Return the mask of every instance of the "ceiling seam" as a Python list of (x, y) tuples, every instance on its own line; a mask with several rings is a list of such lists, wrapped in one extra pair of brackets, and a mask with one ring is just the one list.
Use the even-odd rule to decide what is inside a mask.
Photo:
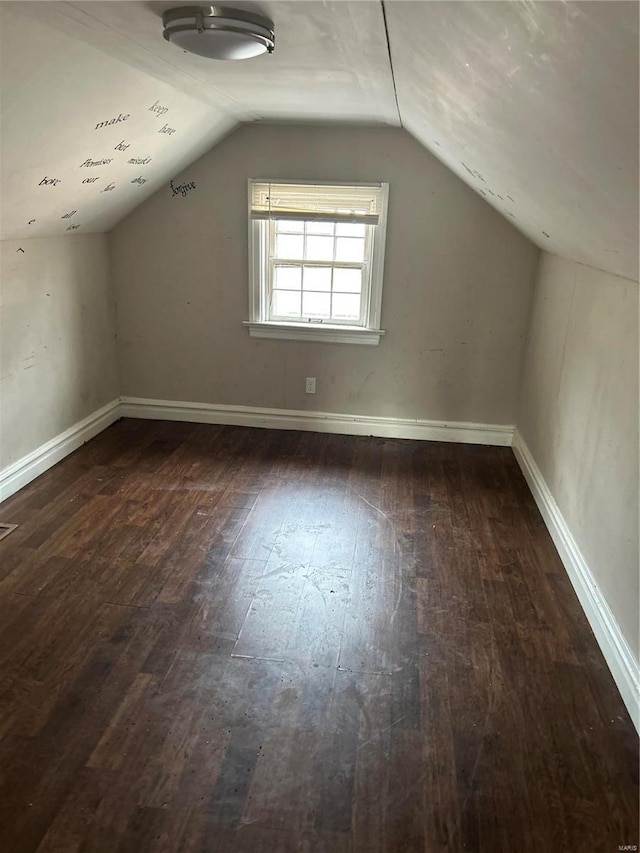
[(397, 92), (393, 63), (390, 44), (389, 33), (386, 14), (385, 4), (384, 0), (381, 0), (381, 6), (385, 32), (388, 55), (394, 93), (396, 108), (400, 125), (400, 127), (404, 127), (400, 111)]

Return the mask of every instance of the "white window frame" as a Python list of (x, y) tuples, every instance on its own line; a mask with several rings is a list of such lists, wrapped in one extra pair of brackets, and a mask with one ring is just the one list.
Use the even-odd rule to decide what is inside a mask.
[[(251, 337), (319, 342), (378, 345), (384, 332), (380, 327), (388, 199), (388, 183), (293, 180), (270, 180), (250, 178), (248, 182), (249, 214), (249, 320), (245, 322)], [(252, 186), (256, 183), (301, 184), (316, 186), (378, 187), (382, 189), (382, 208), (377, 225), (366, 225), (369, 254), (365, 259), (360, 322), (356, 324), (346, 322), (304, 321), (300, 322), (270, 319), (268, 305), (270, 293), (270, 271), (273, 264), (273, 247), (269, 245), (269, 239), (273, 240), (274, 229), (268, 227), (268, 220), (251, 219)], [(299, 263), (303, 259), (290, 259)]]

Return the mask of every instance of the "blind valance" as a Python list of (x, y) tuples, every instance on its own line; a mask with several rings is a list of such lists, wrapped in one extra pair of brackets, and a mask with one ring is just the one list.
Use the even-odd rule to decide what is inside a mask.
[(251, 219), (273, 219), (342, 222), (372, 224), (378, 224), (383, 206), (383, 188), (381, 184), (369, 185), (323, 185), (265, 182), (255, 182), (251, 183)]

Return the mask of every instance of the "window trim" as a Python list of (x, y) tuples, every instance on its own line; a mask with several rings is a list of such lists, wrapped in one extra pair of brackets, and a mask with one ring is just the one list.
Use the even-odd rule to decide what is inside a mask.
[[(248, 178), (249, 313), (249, 320), (243, 322), (252, 337), (261, 338), (355, 344), (377, 345), (385, 332), (380, 328), (389, 187), (388, 182), (359, 182)], [(372, 239), (373, 245), (368, 273), (369, 285), (367, 289), (363, 325), (351, 325), (347, 323), (303, 322), (288, 322), (269, 320), (267, 313), (267, 282), (266, 277), (270, 262), (263, 220), (253, 220), (251, 216), (252, 187), (253, 183), (305, 184), (323, 186), (380, 187), (382, 191), (382, 208), (377, 226), (373, 226)]]

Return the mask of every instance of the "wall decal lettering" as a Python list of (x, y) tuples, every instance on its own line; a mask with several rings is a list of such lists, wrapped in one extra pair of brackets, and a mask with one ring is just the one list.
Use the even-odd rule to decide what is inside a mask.
[(171, 135), (175, 133), (175, 129), (170, 127), (165, 124), (158, 132), (158, 133), (162, 133), (166, 134)]
[(62, 216), (61, 219), (66, 219), (70, 218), (77, 213), (77, 210), (74, 210)]
[(36, 219), (33, 219), (28, 222), (29, 226), (30, 225), (35, 222), (36, 222)]
[(134, 179), (130, 182), (132, 183), (140, 185), (140, 186), (146, 182), (146, 179), (145, 179), (141, 177), (138, 177)]
[(106, 165), (112, 162), (112, 158), (106, 158), (101, 160), (95, 161), (88, 159), (81, 164), (81, 167), (93, 167), (97, 166)]
[(16, 250), (16, 254), (18, 252), (20, 252), (24, 253), (24, 251), (21, 247)]
[(170, 188), (172, 192), (172, 196), (180, 194), (185, 197), (190, 190), (196, 188), (195, 182), (191, 182), (184, 184), (176, 186), (173, 185), (173, 181), (170, 181)]
[(168, 108), (161, 105), (156, 101), (148, 110), (155, 113), (157, 118), (159, 117), (167, 112)]
[(107, 126), (126, 121), (130, 116), (130, 114), (123, 115), (119, 114), (117, 118), (113, 118), (110, 120), (98, 123), (95, 128), (96, 130)]
[(46, 175), (39, 184), (39, 186), (55, 186), (62, 181), (60, 179), (50, 178)]
[(128, 163), (138, 165), (144, 165), (148, 164), (151, 160), (152, 159), (149, 155), (149, 157), (143, 158), (131, 158), (128, 162)]
[(93, 183), (99, 180), (99, 177), (89, 177), (91, 178), (86, 178), (81, 182), (84, 184), (88, 184)]
[(115, 183), (111, 182), (102, 190), (101, 191), (101, 192), (105, 192), (112, 191), (115, 187)]
[(115, 146), (114, 150), (126, 151), (130, 145), (131, 144), (125, 144), (123, 139), (119, 144)]
[(75, 224), (77, 225), (71, 225), (65, 230), (70, 231), (76, 230), (81, 227), (80, 224)]

